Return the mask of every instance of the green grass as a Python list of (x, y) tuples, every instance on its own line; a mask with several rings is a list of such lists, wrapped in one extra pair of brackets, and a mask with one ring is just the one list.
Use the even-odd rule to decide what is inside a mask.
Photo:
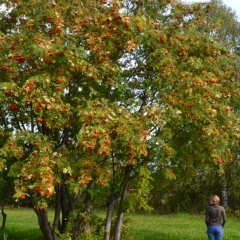
[[(7, 214), (7, 218), (5, 232), (5, 236), (7, 236), (7, 240), (44, 240), (44, 238), (39, 228), (36, 214), (30, 209), (16, 209), (12, 208), (14, 209), (5, 209), (5, 213)], [(0, 239), (6, 240), (4, 238), (4, 232), (1, 228), (0, 231)], [(2, 217), (0, 217), (1, 222), (2, 224)]]
[[(136, 215), (132, 216), (133, 224), (133, 234), (132, 239), (137, 240), (202, 240), (207, 239), (204, 215), (177, 214), (171, 214), (169, 215)], [(235, 216), (228, 217), (226, 225), (224, 231), (224, 240), (235, 240), (240, 239), (240, 230), (239, 232), (240, 223)]]
[[(138, 214), (136, 215), (131, 215), (130, 218), (132, 222), (132, 232), (129, 234), (132, 240), (202, 240), (207, 239), (206, 230), (204, 219), (204, 215), (177, 214), (163, 215), (158, 215)], [(35, 213), (30, 209), (6, 209), (7, 216), (7, 220), (5, 233), (7, 236), (7, 240), (44, 240), (44, 239), (39, 229)], [(239, 232), (240, 223), (235, 216), (228, 216), (227, 222), (224, 231), (224, 240), (236, 240), (240, 239), (240, 230)], [(4, 232), (0, 228), (0, 239), (4, 240)], [(1, 215), (0, 220), (2, 220)]]

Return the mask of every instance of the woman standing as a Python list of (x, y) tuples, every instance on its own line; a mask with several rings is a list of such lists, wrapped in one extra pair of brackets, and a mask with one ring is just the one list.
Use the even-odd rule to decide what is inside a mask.
[(212, 195), (210, 198), (210, 206), (207, 208), (206, 213), (206, 217), (205, 219), (207, 227), (207, 232), (209, 240), (222, 240), (223, 234), (223, 228), (226, 222), (226, 213), (224, 207), (218, 205), (220, 201), (220, 198), (216, 195)]

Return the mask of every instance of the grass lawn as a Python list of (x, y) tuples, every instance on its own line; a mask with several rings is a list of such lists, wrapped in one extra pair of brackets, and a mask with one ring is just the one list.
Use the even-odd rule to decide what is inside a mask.
[[(6, 208), (5, 212), (7, 215), (5, 234), (8, 237), (5, 239), (4, 237), (4, 233), (2, 229), (0, 229), (0, 238), (1, 240), (44, 240), (43, 236), (39, 228), (36, 214), (34, 213), (32, 209), (10, 209)], [(0, 216), (1, 224), (2, 222), (2, 217)]]
[[(204, 215), (175, 214), (165, 215), (136, 214), (138, 215), (131, 215), (130, 217), (132, 221), (132, 231), (130, 235), (131, 240), (202, 240), (207, 239), (205, 223), (204, 222)], [(44, 240), (44, 239), (39, 229), (35, 213), (30, 209), (6, 209), (7, 217), (6, 230), (7, 240)], [(224, 232), (224, 240), (240, 240), (240, 230), (239, 232), (240, 223), (237, 219), (237, 217), (232, 216), (228, 216), (226, 226)], [(5, 240), (3, 230), (0, 229), (0, 239)], [(2, 220), (1, 215), (0, 220)]]
[[(204, 215), (175, 214), (174, 214), (168, 215), (136, 215), (132, 216), (133, 224), (133, 233), (132, 240), (201, 240), (208, 239), (206, 233), (206, 229), (204, 219)], [(240, 240), (240, 230), (239, 232), (240, 223), (235, 216), (231, 217), (228, 216), (227, 222), (224, 231), (224, 240)]]

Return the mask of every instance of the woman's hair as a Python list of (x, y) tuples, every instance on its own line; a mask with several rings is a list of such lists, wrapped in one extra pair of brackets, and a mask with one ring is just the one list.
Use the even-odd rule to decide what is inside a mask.
[(215, 205), (213, 204), (218, 204), (220, 202), (220, 198), (216, 195), (211, 195), (210, 198), (210, 204)]

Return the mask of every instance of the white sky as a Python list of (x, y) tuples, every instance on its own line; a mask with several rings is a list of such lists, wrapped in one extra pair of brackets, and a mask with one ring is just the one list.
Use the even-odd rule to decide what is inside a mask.
[[(234, 10), (235, 11), (237, 16), (238, 16), (238, 19), (240, 19), (240, 0), (222, 0), (223, 3)], [(209, 0), (182, 0), (185, 2), (209, 2)]]
[[(237, 14), (239, 21), (240, 19), (240, 0), (222, 0), (224, 4), (233, 9), (236, 13), (236, 16)], [(181, 0), (184, 2), (208, 2), (211, 0)], [(0, 11), (1, 9), (1, 3), (0, 5)]]

